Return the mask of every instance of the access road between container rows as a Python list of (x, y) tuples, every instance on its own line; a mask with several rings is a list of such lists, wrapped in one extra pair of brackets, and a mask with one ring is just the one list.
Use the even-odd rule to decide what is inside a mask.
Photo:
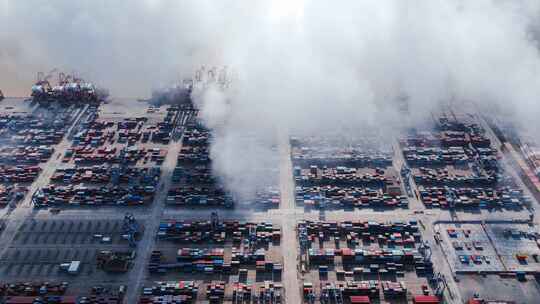
[[(299, 251), (296, 233), (297, 216), (296, 212), (295, 203), (294, 184), (292, 174), (292, 165), (290, 149), (290, 145), (288, 141), (288, 136), (280, 136), (279, 146), (280, 168), (279, 176), (280, 178), (280, 185), (281, 199), (278, 217), (281, 218), (282, 239), (283, 271), (282, 282), (285, 289), (285, 303), (302, 303), (300, 296), (301, 293), (297, 268), (299, 264)], [(282, 216), (288, 213), (288, 216)]]
[(137, 255), (133, 267), (130, 271), (129, 283), (130, 289), (124, 299), (124, 304), (137, 303), (142, 291), (143, 285), (147, 270), (147, 264), (156, 241), (156, 236), (165, 206), (166, 197), (169, 189), (172, 183), (172, 177), (173, 171), (176, 165), (177, 156), (182, 146), (181, 139), (178, 141), (171, 141), (168, 147), (168, 152), (162, 167), (162, 172), (153, 203), (151, 208), (148, 212), (148, 217), (145, 223), (145, 232), (142, 238), (137, 245)]

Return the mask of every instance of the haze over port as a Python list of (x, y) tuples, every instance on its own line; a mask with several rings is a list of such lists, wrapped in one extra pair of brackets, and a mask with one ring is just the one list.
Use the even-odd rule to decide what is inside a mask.
[(452, 304), (535, 303), (540, 296), (540, 235), (537, 217), (540, 194), (540, 105), (539, 2), (534, 0), (330, 1), (281, 0), (271, 1), (36, 1), (0, 0), (0, 304), (178, 303), (277, 304), (448, 303)]

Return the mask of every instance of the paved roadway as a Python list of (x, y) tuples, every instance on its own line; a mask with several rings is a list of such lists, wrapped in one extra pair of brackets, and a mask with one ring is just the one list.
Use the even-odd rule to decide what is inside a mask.
[(181, 141), (172, 141), (168, 146), (168, 153), (162, 166), (162, 172), (155, 197), (151, 208), (148, 212), (149, 217), (145, 222), (145, 232), (142, 237), (137, 246), (137, 256), (134, 262), (134, 266), (130, 271), (129, 282), (130, 290), (127, 297), (124, 298), (124, 303), (137, 303), (142, 289), (147, 270), (146, 266), (156, 241), (156, 237), (161, 217), (162, 219), (167, 194), (172, 182), (172, 174), (176, 164), (177, 156), (181, 148)]
[(284, 266), (282, 280), (285, 287), (285, 303), (301, 303), (300, 294), (300, 288), (297, 268), (299, 264), (298, 261), (299, 254), (296, 233), (296, 221), (297, 217), (295, 203), (294, 184), (292, 178), (292, 164), (290, 156), (290, 147), (288, 138), (285, 134), (281, 134), (279, 141), (280, 171), (280, 181), (281, 199), (279, 213), (274, 215), (282, 218), (282, 240), (281, 247), (283, 256)]

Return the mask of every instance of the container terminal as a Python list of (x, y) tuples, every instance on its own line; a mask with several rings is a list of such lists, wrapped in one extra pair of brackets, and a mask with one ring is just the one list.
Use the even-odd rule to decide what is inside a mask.
[[(6, 97), (0, 102), (0, 303), (266, 303), (365, 303), (536, 303), (540, 295), (540, 245), (536, 213), (539, 196), (537, 144), (522, 138), (517, 139), (494, 121), (473, 111), (449, 108), (433, 114), (427, 127), (411, 129), (382, 144), (376, 129), (354, 136), (328, 132), (313, 134), (282, 134), (273, 150), (277, 166), (264, 167), (265, 177), (251, 199), (237, 197), (214, 171), (210, 146), (216, 134), (205, 126), (190, 98), (193, 87), (205, 79), (213, 79), (223, 86), (230, 85), (221, 69), (200, 69), (194, 79), (172, 89), (156, 92), (150, 100), (107, 98), (104, 90), (79, 77), (59, 72), (39, 73), (29, 99)], [(256, 139), (248, 134), (243, 139), (248, 146)]]

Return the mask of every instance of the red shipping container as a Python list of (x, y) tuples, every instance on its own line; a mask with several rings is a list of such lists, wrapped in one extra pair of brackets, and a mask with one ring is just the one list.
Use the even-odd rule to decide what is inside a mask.
[(351, 296), (350, 299), (351, 304), (370, 304), (370, 300), (368, 296)]
[(415, 295), (413, 298), (413, 303), (418, 304), (438, 304), (440, 303), (439, 299), (435, 296), (429, 295)]

